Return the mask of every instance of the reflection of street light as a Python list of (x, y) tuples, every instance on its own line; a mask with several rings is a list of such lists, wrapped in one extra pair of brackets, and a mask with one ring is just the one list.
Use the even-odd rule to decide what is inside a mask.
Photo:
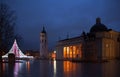
[(54, 70), (53, 68), (54, 72), (54, 77), (56, 77), (56, 70), (57, 72), (56, 65), (56, 60), (54, 60), (53, 66)]
[(27, 71), (30, 72), (30, 62), (28, 61), (27, 60), (26, 65)]

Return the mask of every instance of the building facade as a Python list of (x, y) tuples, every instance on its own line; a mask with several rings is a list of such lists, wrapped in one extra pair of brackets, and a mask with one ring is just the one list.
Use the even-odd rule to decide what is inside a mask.
[(43, 29), (41, 33), (40, 34), (40, 58), (48, 58), (48, 46), (47, 37), (47, 33), (44, 27), (43, 28)]
[(101, 19), (99, 18), (96, 19), (96, 24), (93, 25), (90, 30), (89, 33), (87, 33), (83, 32), (80, 36), (72, 38), (61, 40), (59, 40), (56, 46), (56, 56), (57, 54), (56, 58), (59, 59), (67, 60), (71, 59), (88, 60), (107, 60), (116, 58), (120, 58), (120, 33), (111, 29), (108, 29), (105, 25), (101, 23)]

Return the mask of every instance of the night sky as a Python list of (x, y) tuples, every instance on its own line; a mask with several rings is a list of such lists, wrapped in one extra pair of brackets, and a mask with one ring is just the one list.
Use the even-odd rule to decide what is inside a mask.
[(42, 30), (42, 28), (44, 25), (48, 34), (48, 41), (49, 47), (50, 49), (54, 49), (57, 41), (59, 40), (57, 39), (64, 39), (68, 36), (66, 35), (69, 34), (69, 37), (73, 37), (81, 35), (82, 31), (89, 32), (90, 29), (95, 23), (96, 18), (99, 17), (101, 18), (103, 24), (105, 24), (108, 28), (112, 28), (113, 30), (120, 31), (120, 0), (6, 0), (7, 4), (8, 3), (12, 10), (14, 10), (16, 14), (17, 18), (17, 22), (16, 28), (18, 33), (22, 36), (24, 41), (22, 47), (22, 49), (26, 50), (28, 49), (39, 50), (40, 43), (40, 39), (39, 37)]

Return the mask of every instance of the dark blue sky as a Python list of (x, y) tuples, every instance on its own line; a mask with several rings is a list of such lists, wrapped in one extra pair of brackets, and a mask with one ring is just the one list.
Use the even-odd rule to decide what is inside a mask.
[(69, 37), (79, 36), (83, 30), (87, 32), (89, 32), (89, 30), (95, 23), (96, 16), (97, 17), (101, 17), (102, 21), (102, 23), (106, 25), (109, 28), (111, 28), (117, 31), (120, 31), (120, 0), (6, 0), (6, 1), (10, 6), (12, 9), (16, 11), (17, 19), (17, 32), (22, 36), (24, 40), (23, 47), (24, 50), (29, 49), (39, 50), (40, 43), (39, 42), (39, 38), (42, 27), (44, 25), (48, 33), (48, 40), (49, 48), (54, 48), (55, 45), (58, 40), (59, 36), (61, 39), (65, 39), (67, 34), (68, 33), (69, 33)]

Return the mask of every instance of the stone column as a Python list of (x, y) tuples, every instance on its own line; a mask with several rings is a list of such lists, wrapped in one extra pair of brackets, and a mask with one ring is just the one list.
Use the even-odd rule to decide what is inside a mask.
[(73, 45), (72, 47), (72, 60), (73, 58)]

